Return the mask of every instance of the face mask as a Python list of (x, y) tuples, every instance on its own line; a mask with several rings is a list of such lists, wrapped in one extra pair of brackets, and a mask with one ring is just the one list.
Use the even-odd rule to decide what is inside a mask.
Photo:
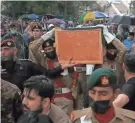
[(16, 34), (16, 30), (10, 30), (12, 34)]
[(129, 37), (127, 37), (127, 40), (131, 40), (131, 38)]
[(108, 111), (108, 110), (111, 106), (110, 105), (110, 101), (109, 100), (99, 101), (93, 101), (93, 99), (90, 103), (90, 105), (92, 109), (95, 113), (102, 114), (103, 114)]
[(46, 53), (45, 53), (47, 58), (51, 59), (55, 59), (56, 57), (56, 52), (54, 51)]
[(107, 59), (111, 60), (115, 60), (115, 59), (117, 55), (117, 53), (114, 53), (113, 55), (110, 53), (108, 51), (106, 55)]

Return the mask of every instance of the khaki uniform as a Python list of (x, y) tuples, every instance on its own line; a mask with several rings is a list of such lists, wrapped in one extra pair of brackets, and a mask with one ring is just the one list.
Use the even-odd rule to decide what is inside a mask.
[(53, 123), (71, 123), (71, 121), (68, 115), (62, 110), (57, 106), (53, 104), (51, 104), (51, 108), (50, 109), (49, 114), (48, 114)]
[[(54, 103), (61, 108), (62, 108), (69, 116), (72, 110), (73, 112), (73, 98), (71, 90), (72, 85), (73, 81), (73, 79), (69, 74), (67, 75), (61, 75), (52, 81), (54, 81), (55, 90), (55, 94), (53, 100), (52, 99), (53, 103)], [(34, 40), (36, 41), (31, 42), (29, 46), (29, 59), (33, 60), (31, 61), (42, 66), (48, 69), (50, 69), (56, 67), (60, 65), (57, 59), (53, 60), (48, 60), (44, 55), (44, 53), (42, 51), (42, 42), (38, 40)], [(52, 62), (53, 66), (53, 67), (50, 68), (49, 63), (49, 61)], [(61, 84), (57, 81), (62, 81), (60, 82), (64, 84)]]
[(22, 112), (21, 108), (21, 104), (20, 93), (21, 93), (17, 86), (10, 83), (4, 80), (1, 80), (1, 122), (4, 123), (14, 123), (20, 116)]
[(107, 60), (105, 58), (104, 61), (103, 65), (97, 65), (97, 68), (94, 69), (100, 68), (102, 67), (103, 68), (110, 68), (116, 70), (117, 78), (118, 81), (116, 82), (119, 84), (124, 84), (125, 83), (124, 72), (122, 68), (124, 58), (125, 54), (127, 51), (124, 45), (121, 41), (117, 40), (113, 40), (115, 41), (112, 41), (112, 44), (117, 48), (118, 52), (119, 52), (117, 57), (116, 58), (114, 62), (111, 63), (113, 64), (108, 64)]
[[(74, 111), (71, 113), (71, 118), (73, 122), (74, 123), (99, 123), (95, 117), (91, 108), (86, 108), (86, 109)], [(135, 123), (135, 112), (119, 108), (115, 107), (115, 114), (114, 118), (108, 123)]]

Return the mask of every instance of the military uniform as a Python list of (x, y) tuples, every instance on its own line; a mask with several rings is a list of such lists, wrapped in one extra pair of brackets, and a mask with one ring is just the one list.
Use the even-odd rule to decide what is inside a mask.
[(36, 75), (45, 75), (50, 78), (52, 78), (60, 75), (60, 74), (63, 70), (62, 71), (61, 66), (58, 67), (53, 69), (47, 70), (47, 69), (42, 67), (42, 66), (32, 63), (31, 61), (27, 59), (23, 59), (21, 60), (17, 58), (16, 59), (14, 62), (15, 63), (14, 66), (11, 70), (8, 70), (4, 67), (2, 66), (5, 66), (4, 63), (2, 63), (1, 78), (10, 82), (16, 85), (23, 91), (23, 82), (30, 77)]
[[(93, 113), (92, 109), (91, 108), (87, 108), (82, 110), (73, 111), (71, 115), (71, 120), (72, 118), (73, 123), (100, 123), (96, 118)], [(114, 118), (108, 123), (135, 123), (135, 112), (128, 110), (123, 109), (115, 107), (115, 114)]]
[[(73, 81), (72, 77), (68, 74), (66, 75), (60, 75), (54, 79), (53, 78), (55, 89), (55, 93), (53, 98), (52, 101), (54, 103), (61, 108), (69, 115), (70, 115), (71, 111), (73, 111), (73, 102), (74, 104), (73, 99), (74, 101), (72, 94), (71, 89)], [(29, 46), (30, 53), (29, 58), (35, 63), (40, 65), (44, 67), (44, 68), (51, 69), (55, 68), (60, 65), (57, 58), (55, 59), (47, 59), (49, 58), (45, 57), (45, 54), (42, 49), (44, 48), (42, 48), (42, 44), (38, 39), (36, 42), (36, 40), (32, 42), (31, 42)], [(49, 47), (50, 44), (47, 42)]]
[(21, 93), (18, 87), (6, 81), (2, 80), (1, 81), (1, 122), (4, 123), (14, 123), (19, 118), (22, 113), (21, 106), (22, 106), (21, 99), (20, 95)]
[[(100, 68), (96, 70), (95, 70), (88, 79), (88, 89), (93, 90), (92, 94), (91, 92), (90, 95), (94, 94), (93, 95), (92, 99), (90, 96), (92, 102), (90, 103), (91, 107), (81, 110), (73, 111), (71, 114), (71, 120), (76, 123), (128, 123), (134, 123), (135, 121), (135, 112), (123, 109), (118, 108), (113, 106), (112, 101), (113, 97), (108, 100), (104, 100), (100, 100), (100, 98), (102, 99), (103, 98), (103, 94), (101, 97), (99, 95), (100, 92), (104, 91), (106, 91), (102, 89), (108, 87), (116, 87), (117, 79), (116, 80), (116, 75), (114, 71), (115, 70), (104, 68)], [(100, 88), (96, 89), (99, 90), (96, 92), (96, 90), (94, 87), (99, 87), (103, 88), (100, 90)], [(107, 93), (111, 93), (108, 89)], [(103, 103), (106, 102), (108, 101), (108, 103)], [(104, 107), (105, 105), (106, 107), (106, 108)], [(99, 96), (96, 96), (97, 95)]]

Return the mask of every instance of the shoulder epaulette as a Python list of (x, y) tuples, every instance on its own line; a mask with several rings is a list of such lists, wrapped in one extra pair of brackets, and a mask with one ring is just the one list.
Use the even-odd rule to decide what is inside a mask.
[(135, 120), (135, 112), (130, 110), (122, 109), (121, 114), (127, 117)]

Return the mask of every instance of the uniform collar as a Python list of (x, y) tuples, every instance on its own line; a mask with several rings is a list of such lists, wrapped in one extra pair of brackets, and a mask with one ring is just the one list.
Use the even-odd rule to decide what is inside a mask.
[[(120, 109), (116, 107), (114, 107), (115, 115), (113, 119), (113, 120), (117, 118), (118, 118), (124, 121), (124, 118)], [(91, 118), (93, 121), (97, 121), (91, 108), (89, 108), (89, 110), (85, 118), (85, 120), (87, 120)]]
[(15, 59), (16, 64), (21, 64), (21, 62), (16, 56)]

